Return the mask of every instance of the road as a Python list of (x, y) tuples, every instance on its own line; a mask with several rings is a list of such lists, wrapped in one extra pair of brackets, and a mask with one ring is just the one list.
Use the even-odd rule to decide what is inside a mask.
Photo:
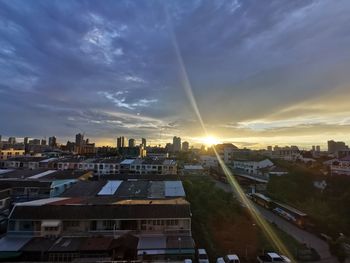
[[(339, 261), (330, 254), (329, 248), (327, 243), (323, 240), (316, 236), (306, 231), (299, 228), (292, 224), (270, 211), (260, 206), (256, 205), (255, 206), (262, 216), (268, 221), (277, 225), (279, 229), (280, 229), (287, 233), (301, 243), (305, 243), (316, 250), (320, 254), (321, 260), (317, 262), (328, 263), (335, 263)], [(227, 184), (217, 181), (215, 181), (217, 187), (222, 189), (227, 192), (233, 192), (229, 184)]]

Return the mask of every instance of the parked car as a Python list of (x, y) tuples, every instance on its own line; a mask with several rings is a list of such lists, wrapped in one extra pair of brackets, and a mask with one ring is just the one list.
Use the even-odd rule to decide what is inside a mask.
[(209, 263), (209, 259), (205, 249), (199, 249), (197, 250), (198, 254), (198, 262), (201, 263)]
[(184, 263), (192, 263), (192, 259), (186, 259), (185, 258)]
[(217, 263), (240, 263), (239, 257), (235, 254), (229, 254), (231, 255), (227, 255), (223, 257), (218, 258), (216, 262)]
[(278, 254), (274, 252), (270, 252), (272, 253), (267, 253), (263, 255), (257, 257), (258, 262), (262, 263), (279, 262), (283, 262), (290, 263), (291, 261), (288, 257), (281, 255)]

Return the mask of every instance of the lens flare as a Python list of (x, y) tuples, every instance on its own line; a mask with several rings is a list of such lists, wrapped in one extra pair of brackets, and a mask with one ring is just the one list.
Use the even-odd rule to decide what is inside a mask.
[(220, 140), (212, 136), (208, 136), (206, 137), (200, 138), (199, 141), (207, 146), (210, 146), (215, 145), (220, 143)]
[[(219, 163), (223, 170), (227, 179), (231, 186), (233, 191), (236, 193), (242, 203), (246, 207), (265, 235), (279, 252), (285, 255), (290, 258), (292, 262), (296, 262), (294, 258), (283, 243), (263, 217), (262, 217), (253, 204), (247, 197), (242, 189), (229, 169), (219, 155), (214, 147), (214, 151)], [(179, 68), (182, 85), (192, 107), (196, 115), (206, 137), (204, 138), (210, 138), (201, 115), (195, 99), (183, 60), (181, 54), (173, 28), (169, 14), (165, 7), (165, 10), (167, 17), (168, 26), (177, 61), (179, 65)]]

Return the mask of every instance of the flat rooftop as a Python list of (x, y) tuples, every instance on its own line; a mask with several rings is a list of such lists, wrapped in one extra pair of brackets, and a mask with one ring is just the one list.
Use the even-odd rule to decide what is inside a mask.
[(186, 195), (181, 181), (163, 181), (141, 180), (133, 179), (135, 180), (110, 180), (88, 181), (79, 181), (60, 195), (63, 197), (90, 197), (92, 202), (101, 202), (102, 198), (108, 202), (115, 200), (126, 199), (162, 199), (180, 197), (185, 197)]
[(154, 218), (187, 218), (191, 217), (190, 206), (186, 200), (180, 198), (172, 200), (150, 200), (134, 200), (111, 204), (103, 204), (97, 205), (89, 204), (85, 204), (84, 200), (80, 200), (76, 198), (50, 198), (29, 202), (16, 204), (11, 213), (8, 219), (47, 220), (74, 220), (97, 219), (108, 219), (112, 218), (117, 219), (131, 219)]
[(3, 169), (1, 173), (0, 174), (0, 180), (3, 179), (11, 179), (30, 180), (34, 180), (51, 181), (58, 180), (77, 179), (82, 176), (88, 173), (88, 171), (66, 170), (59, 170), (37, 169), (33, 170), (25, 169), (16, 169), (18, 170), (7, 169), (9, 170)]

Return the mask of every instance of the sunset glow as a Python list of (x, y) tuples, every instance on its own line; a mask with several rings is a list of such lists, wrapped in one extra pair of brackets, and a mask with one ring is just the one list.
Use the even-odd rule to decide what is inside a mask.
[(207, 146), (216, 145), (214, 144), (219, 144), (220, 142), (220, 140), (212, 136), (206, 136), (208, 137), (204, 137), (200, 139), (201, 143), (205, 144)]

